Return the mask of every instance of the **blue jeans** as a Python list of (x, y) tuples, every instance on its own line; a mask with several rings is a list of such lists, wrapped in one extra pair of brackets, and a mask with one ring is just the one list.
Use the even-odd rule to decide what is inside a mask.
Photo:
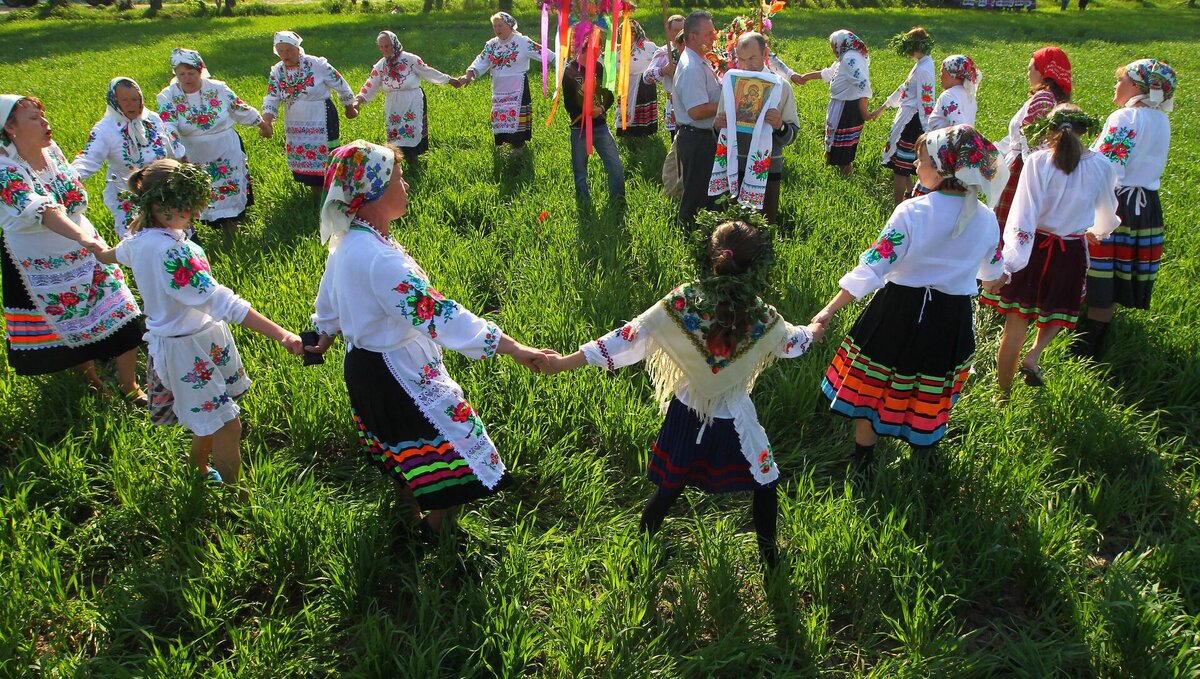
[[(593, 126), (593, 147), (601, 159), (607, 176), (609, 201), (624, 200), (625, 193), (624, 182), (624, 170), (615, 141), (606, 124)], [(582, 128), (571, 128), (571, 156), (576, 195), (578, 200), (590, 200), (591, 197), (587, 179), (587, 167), (588, 159), (584, 132)]]

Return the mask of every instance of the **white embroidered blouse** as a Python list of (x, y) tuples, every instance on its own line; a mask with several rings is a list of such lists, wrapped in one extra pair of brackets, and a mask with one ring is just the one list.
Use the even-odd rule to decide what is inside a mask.
[(969, 96), (966, 89), (961, 85), (955, 85), (940, 94), (933, 108), (926, 130), (932, 131), (958, 125), (966, 125), (975, 126), (977, 110), (977, 101)]
[(214, 279), (205, 251), (181, 232), (162, 228), (145, 228), (123, 239), (115, 248), (116, 260), (133, 271), (143, 303), (147, 333), (161, 337), (175, 337), (191, 335), (201, 330), (214, 319), (235, 324), (241, 323), (252, 308), (251, 304)]
[[(509, 39), (501, 41), (497, 36), (489, 39), (480, 53), (468, 67), (478, 77), (490, 72), (494, 78), (505, 76), (523, 75), (528, 72), (531, 59), (541, 60), (541, 45), (530, 38), (514, 30)], [(553, 63), (556, 54), (552, 50), (548, 54), (549, 63)]]
[(885, 103), (889, 107), (897, 108), (893, 123), (893, 128), (903, 129), (915, 114), (918, 117), (924, 129), (929, 130), (928, 118), (933, 111), (935, 84), (935, 74), (933, 60), (926, 54), (914, 64), (907, 77), (888, 98)]
[(1116, 174), (1104, 157), (1097, 153), (1085, 152), (1074, 172), (1066, 174), (1053, 163), (1053, 150), (1043, 149), (1032, 153), (1026, 161), (1018, 182), (1004, 233), (1003, 261), (1006, 273), (1014, 273), (1024, 268), (1030, 256), (1036, 231), (1043, 231), (1059, 237), (1080, 237), (1086, 229), (1101, 239), (1107, 238), (1121, 223), (1116, 214)]
[(876, 242), (860, 255), (858, 265), (840, 279), (839, 286), (859, 299), (888, 283), (911, 287), (928, 287), (950, 295), (974, 295), (978, 293), (977, 279), (987, 281), (999, 279), (1003, 272), (1002, 256), (998, 249), (1000, 232), (996, 218), (991, 209), (980, 203), (959, 236), (951, 237), (966, 196), (935, 192), (906, 200), (896, 207)]
[(280, 104), (286, 107), (295, 101), (319, 102), (330, 98), (331, 91), (336, 93), (342, 106), (350, 105), (354, 99), (354, 94), (345, 78), (323, 57), (303, 55), (296, 69), (288, 69), (281, 60), (270, 69), (267, 91), (263, 104), (263, 115), (278, 116)]
[(1137, 106), (1119, 109), (1108, 116), (1103, 128), (1094, 141), (1091, 149), (1103, 155), (1112, 165), (1117, 174), (1117, 185), (1124, 187), (1139, 187), (1150, 190), (1158, 190), (1167, 159), (1171, 136), (1169, 116), (1160, 110)]
[(407, 52), (403, 52), (395, 69), (391, 68), (386, 57), (377, 61), (356, 97), (364, 103), (368, 103), (382, 92), (394, 92), (415, 90), (420, 89), (422, 80), (436, 84), (443, 85), (450, 83), (450, 76), (428, 65), (417, 55)]
[(839, 59), (820, 72), (822, 80), (830, 84), (831, 99), (851, 101), (874, 96), (870, 82), (869, 59), (860, 52), (853, 50), (847, 50)]

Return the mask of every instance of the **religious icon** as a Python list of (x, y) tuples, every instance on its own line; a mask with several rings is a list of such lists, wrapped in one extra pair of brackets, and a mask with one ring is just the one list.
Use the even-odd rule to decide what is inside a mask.
[(735, 79), (734, 86), (735, 116), (737, 131), (743, 133), (753, 133), (755, 127), (765, 104), (775, 84), (762, 79), (742, 76)]

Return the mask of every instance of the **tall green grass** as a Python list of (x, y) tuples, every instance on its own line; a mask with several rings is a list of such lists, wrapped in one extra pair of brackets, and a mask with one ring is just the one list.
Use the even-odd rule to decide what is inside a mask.
[[(637, 515), (652, 486), (643, 478), (647, 451), (661, 419), (639, 370), (537, 378), (506, 359), (481, 364), (447, 357), (520, 482), (511, 491), (468, 508), (459, 545), (392, 547), (390, 489), (359, 457), (336, 353), (325, 367), (307, 369), (252, 332), (234, 330), (255, 386), (243, 402), (249, 502), (204, 489), (185, 465), (186, 433), (150, 426), (142, 412), (91, 396), (73, 374), (27, 379), (0, 372), (0, 670), (7, 676), (443, 676), (532, 674), (562, 676), (1196, 676), (1200, 601), (1197, 457), (1200, 319), (1190, 293), (1200, 272), (1196, 251), (1198, 104), (1190, 75), (1200, 71), (1198, 21), (1185, 11), (1103, 9), (1084, 14), (1045, 9), (1029, 15), (950, 11), (785, 11), (776, 21), (775, 44), (797, 70), (828, 64), (827, 33), (847, 25), (873, 46), (873, 84), (882, 97), (904, 77), (910, 64), (885, 50), (886, 37), (919, 22), (936, 34), (940, 54), (965, 50), (984, 70), (979, 128), (997, 138), (1025, 96), (1024, 68), (1032, 50), (1050, 42), (1065, 46), (1075, 66), (1076, 102), (1099, 115), (1110, 111), (1112, 70), (1137, 57), (1171, 60), (1181, 74), (1171, 159), (1163, 186), (1169, 237), (1152, 310), (1119, 315), (1106, 365), (1081, 365), (1057, 341), (1044, 359), (1050, 385), (1039, 392), (1019, 387), (1007, 409), (993, 405), (997, 323), (980, 323), (979, 371), (957, 407), (938, 461), (920, 465), (894, 442), (881, 445), (886, 461), (872, 482), (854, 487), (843, 474), (851, 443), (849, 424), (828, 414), (817, 385), (837, 339), (763, 377), (755, 399), (783, 469), (780, 535), (794, 568), (764, 584), (747, 522), (747, 498), (687, 494), (663, 529), (674, 554), (658, 569), (660, 549), (636, 538)], [(538, 127), (527, 158), (494, 153), (487, 123), (488, 82), (462, 90), (428, 87), (433, 146), (419, 169), (409, 169), (411, 211), (394, 229), (442, 290), (526, 342), (568, 350), (631, 317), (688, 276), (683, 235), (670, 224), (675, 208), (657, 192), (665, 138), (625, 146), (629, 208), (581, 215), (574, 204), (565, 123)], [(111, 76), (128, 74), (153, 94), (169, 80), (169, 48), (190, 45), (247, 101), (261, 102), (273, 30), (297, 29), (309, 52), (328, 57), (357, 87), (375, 60), (374, 36), (382, 27), (397, 30), (407, 47), (446, 72), (461, 73), (488, 35), (486, 14), (428, 16), (324, 15), (107, 23), (13, 21), (1, 26), (0, 84), (44, 99), (59, 144), (72, 155), (103, 111), (103, 92)], [(796, 90), (803, 134), (786, 152), (777, 306), (796, 323), (816, 312), (889, 214), (890, 176), (877, 165), (888, 123), (867, 127), (855, 177), (841, 180), (822, 165), (820, 133), (828, 91), (814, 83)], [(268, 315), (297, 330), (307, 324), (323, 263), (314, 201), (287, 173), (279, 137), (264, 141), (245, 129), (258, 200), (233, 250), (212, 249), (216, 276)], [(383, 139), (382, 104), (343, 124), (343, 138)], [(90, 216), (104, 231), (112, 228), (94, 178)], [(592, 184), (602, 198), (603, 175), (593, 162)], [(537, 98), (534, 118), (545, 120), (549, 103)]]

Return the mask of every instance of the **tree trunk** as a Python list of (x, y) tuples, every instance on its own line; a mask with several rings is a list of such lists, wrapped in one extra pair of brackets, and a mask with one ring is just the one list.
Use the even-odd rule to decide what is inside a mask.
[(512, 0), (499, 0), (499, 7), (500, 11), (511, 12), (513, 7), (513, 3)]
[(156, 12), (160, 11), (163, 6), (162, 0), (149, 0), (149, 4), (151, 11)]
[(228, 16), (232, 15), (237, 0), (224, 0), (224, 14)]

